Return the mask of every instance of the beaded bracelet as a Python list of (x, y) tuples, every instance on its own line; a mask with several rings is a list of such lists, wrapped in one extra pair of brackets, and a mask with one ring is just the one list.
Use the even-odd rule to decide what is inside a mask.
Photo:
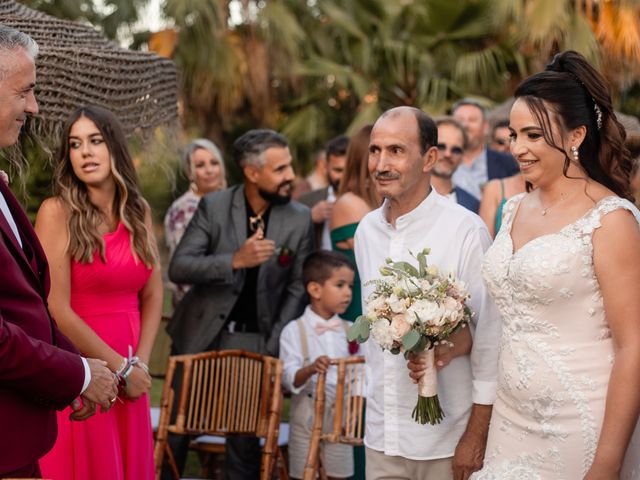
[(126, 368), (128, 364), (128, 359), (125, 357), (123, 357), (123, 358), (120, 365), (116, 371), (114, 373), (119, 376), (121, 375)]
[(149, 370), (147, 365), (139, 359), (139, 357), (133, 355), (133, 351), (131, 345), (129, 345), (129, 354), (127, 359), (123, 359), (126, 363), (123, 369), (118, 374), (121, 383), (126, 387), (127, 385), (127, 379), (136, 365), (140, 367), (148, 376)]

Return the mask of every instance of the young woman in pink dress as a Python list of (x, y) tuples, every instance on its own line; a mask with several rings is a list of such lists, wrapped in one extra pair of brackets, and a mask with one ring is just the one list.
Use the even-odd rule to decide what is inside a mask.
[(98, 107), (83, 107), (72, 114), (65, 128), (54, 174), (54, 196), (44, 201), (37, 215), (36, 229), (50, 264), (51, 282), (49, 309), (61, 329), (86, 356), (105, 360), (112, 371), (125, 379), (119, 395), (110, 411), (81, 422), (70, 421), (68, 409), (58, 414), (59, 439), (49, 454), (40, 461), (43, 477), (58, 480), (144, 480), (153, 478), (153, 451), (148, 398), (151, 382), (146, 366), (160, 321), (162, 304), (162, 285), (156, 245), (152, 233), (150, 208), (140, 194), (135, 171), (121, 126), (111, 112)]

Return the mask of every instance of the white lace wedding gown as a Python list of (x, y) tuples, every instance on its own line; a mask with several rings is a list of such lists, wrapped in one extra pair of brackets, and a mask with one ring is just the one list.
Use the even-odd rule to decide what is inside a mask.
[[(602, 216), (616, 209), (629, 209), (640, 220), (640, 212), (628, 201), (612, 196), (603, 199), (585, 216), (556, 233), (533, 239), (514, 253), (510, 232), (516, 210), (525, 193), (510, 200), (505, 206), (502, 228), (483, 262), (483, 276), (503, 318), (497, 400), (494, 405), (484, 465), (483, 469), (471, 477), (475, 480), (580, 480), (592, 464), (603, 419), (607, 389), (613, 357), (613, 348), (592, 259), (592, 233), (599, 227)], [(640, 426), (628, 450), (622, 479), (640, 479)]]

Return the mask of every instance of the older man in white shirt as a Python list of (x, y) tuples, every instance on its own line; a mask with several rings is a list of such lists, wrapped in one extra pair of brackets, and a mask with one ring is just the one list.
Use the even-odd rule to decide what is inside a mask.
[(373, 287), (366, 282), (379, 278), (379, 268), (387, 259), (412, 261), (411, 253), (427, 247), (432, 250), (427, 260), (444, 272), (450, 272), (467, 284), (471, 298), (469, 305), (475, 313), (471, 327), (473, 346), (469, 355), (469, 343), (465, 348), (464, 333), (454, 340), (456, 347), (439, 357), (441, 369), (438, 376), (438, 395), (446, 418), (438, 425), (420, 425), (410, 417), (417, 398), (417, 387), (409, 377), (409, 371), (403, 357), (384, 352), (374, 342), (366, 342), (364, 350), (369, 370), (366, 426), (367, 480), (396, 479), (465, 480), (482, 465), (492, 405), (495, 397), (500, 326), (497, 310), (484, 288), (480, 272), (482, 257), (492, 240), (479, 217), (435, 192), (430, 186), (430, 172), (437, 160), (437, 129), (432, 119), (416, 108), (400, 107), (385, 112), (377, 121), (372, 131), (369, 150), (369, 169), (378, 191), (385, 199), (382, 207), (368, 214), (361, 222), (355, 236), (355, 255), (363, 286), (363, 307)]

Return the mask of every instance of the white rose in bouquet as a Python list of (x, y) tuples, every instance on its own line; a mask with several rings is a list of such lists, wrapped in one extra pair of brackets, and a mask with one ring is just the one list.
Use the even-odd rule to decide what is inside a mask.
[(427, 325), (439, 325), (442, 317), (442, 311), (437, 303), (426, 299), (422, 299), (414, 301), (407, 311), (408, 315), (412, 315), (414, 317), (414, 321), (418, 319), (420, 323)]
[(388, 350), (392, 349), (394, 345), (394, 341), (390, 325), (386, 319), (382, 319), (372, 323), (371, 328), (371, 335), (376, 342), (384, 349)]
[(455, 299), (451, 297), (445, 297), (441, 305), (443, 311), (442, 315), (443, 319), (447, 319), (451, 322), (455, 322), (459, 320), (460, 317), (463, 313), (463, 308), (461, 304)]
[(400, 298), (393, 293), (388, 299), (388, 303), (389, 307), (393, 313), (404, 313), (407, 309), (406, 305), (406, 301), (404, 298)]

